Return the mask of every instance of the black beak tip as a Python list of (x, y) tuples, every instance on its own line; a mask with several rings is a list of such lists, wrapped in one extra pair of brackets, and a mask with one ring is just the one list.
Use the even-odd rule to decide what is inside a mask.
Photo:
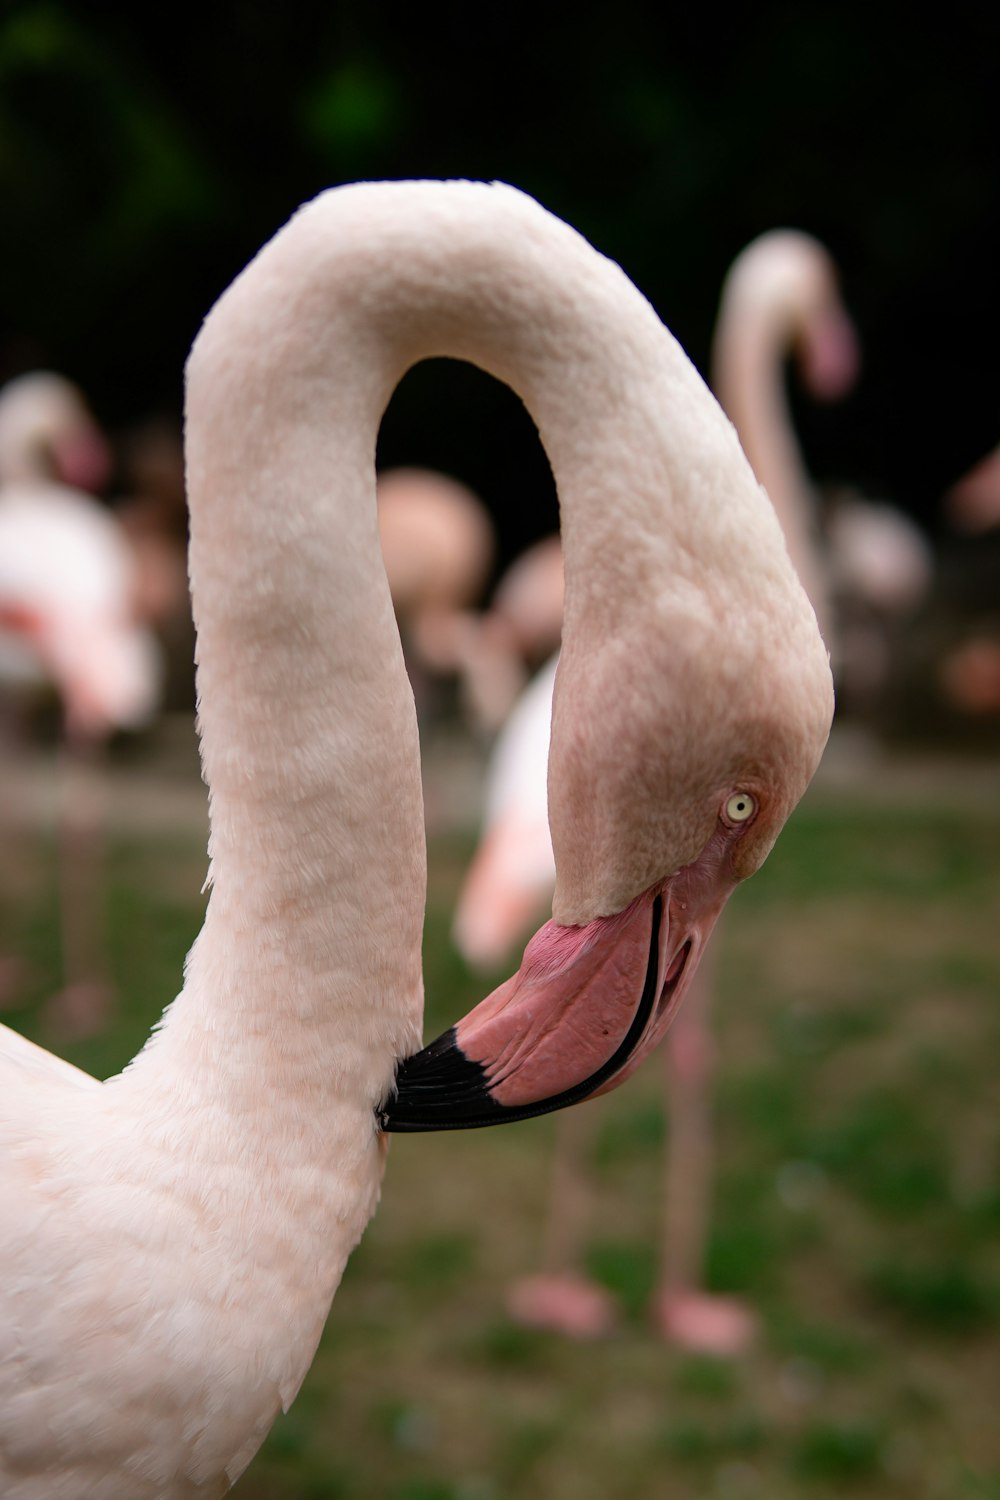
[(481, 1064), (467, 1058), (458, 1043), (456, 1032), (454, 1026), (418, 1053), (403, 1061), (398, 1067), (394, 1092), (377, 1113), (379, 1128), (386, 1133), (412, 1133), (477, 1127), (497, 1123), (504, 1118), (505, 1109), (490, 1096), (485, 1070)]
[(624, 1066), (646, 1030), (658, 995), (659, 934), (662, 916), (662, 896), (653, 901), (649, 953), (644, 988), (628, 1032), (610, 1058), (592, 1074), (558, 1095), (517, 1105), (503, 1105), (493, 1096), (485, 1066), (467, 1057), (459, 1044), (455, 1026), (398, 1066), (393, 1095), (376, 1111), (377, 1126), (384, 1133), (410, 1133), (477, 1128), (527, 1119), (572, 1105), (586, 1098)]

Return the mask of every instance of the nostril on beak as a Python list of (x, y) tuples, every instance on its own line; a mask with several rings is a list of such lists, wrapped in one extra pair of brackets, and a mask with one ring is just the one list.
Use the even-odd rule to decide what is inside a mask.
[(669, 1003), (685, 971), (693, 943), (688, 939), (678, 949), (670, 963), (661, 987), (657, 1008), (658, 1013), (662, 1014), (665, 1004)]
[(691, 950), (691, 941), (689, 938), (677, 952), (669, 967), (664, 980), (664, 988), (675, 985), (684, 970)]

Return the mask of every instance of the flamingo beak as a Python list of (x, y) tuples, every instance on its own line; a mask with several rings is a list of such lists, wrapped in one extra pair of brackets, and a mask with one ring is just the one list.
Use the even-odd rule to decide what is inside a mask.
[(548, 922), (528, 944), (519, 971), (447, 1032), (398, 1067), (395, 1093), (378, 1113), (383, 1131), (410, 1132), (479, 1127), (515, 1121), (560, 1109), (619, 1085), (640, 1063), (663, 1035), (681, 1002), (709, 934), (733, 883), (720, 898), (714, 881), (706, 900), (703, 882), (685, 880), (701, 861), (645, 892), (620, 913), (577, 928)]

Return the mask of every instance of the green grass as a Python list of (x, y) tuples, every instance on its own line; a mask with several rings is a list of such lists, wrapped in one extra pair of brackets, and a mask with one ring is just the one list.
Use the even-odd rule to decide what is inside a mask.
[[(346, 1273), (310, 1377), (237, 1491), (249, 1500), (726, 1500), (848, 1496), (861, 1500), (1000, 1500), (1000, 819), (1000, 778), (991, 794), (959, 774), (910, 797), (888, 776), (884, 791), (828, 789), (811, 796), (793, 819), (764, 870), (737, 895), (720, 933), (714, 1028), (718, 1049), (714, 1226), (707, 1267), (711, 1285), (748, 1297), (762, 1320), (757, 1348), (733, 1364), (686, 1356), (656, 1341), (646, 1311), (655, 1282), (665, 1124), (657, 1068), (648, 1068), (595, 1109), (593, 1217), (586, 1256), (590, 1271), (620, 1299), (620, 1329), (600, 1344), (577, 1346), (512, 1326), (503, 1312), (507, 1283), (538, 1265), (554, 1126), (546, 1119), (496, 1131), (394, 1141), (381, 1208)], [(66, 1052), (99, 1073), (121, 1066), (179, 985), (183, 956), (201, 921), (202, 835), (177, 828), (161, 838), (115, 837), (107, 904), (122, 1007), (110, 1033)], [(3, 875), (4, 941), (30, 959), (16, 1024), (43, 1039), (38, 1004), (59, 981), (51, 852), (19, 832)], [(433, 844), (426, 948), (428, 1035), (456, 1018), (484, 992), (447, 943), (450, 908), (472, 837), (451, 835)]]

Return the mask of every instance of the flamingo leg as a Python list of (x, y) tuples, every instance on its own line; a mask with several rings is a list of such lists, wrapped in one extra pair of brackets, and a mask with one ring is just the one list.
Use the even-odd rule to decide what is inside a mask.
[(543, 1237), (542, 1270), (537, 1274), (515, 1280), (508, 1294), (508, 1310), (516, 1322), (583, 1339), (601, 1336), (611, 1330), (617, 1317), (614, 1302), (607, 1290), (586, 1276), (582, 1270), (587, 1225), (592, 1217), (593, 1200), (587, 1164), (592, 1153), (599, 1111), (592, 1105), (561, 1112), (557, 1118), (548, 1213)]
[(704, 1285), (710, 1224), (714, 1157), (711, 1094), (715, 1052), (709, 1025), (712, 958), (708, 955), (698, 970), (661, 1051), (669, 1125), (665, 1173), (665, 1203), (662, 1232), (660, 1285), (651, 1308), (654, 1322), (665, 1339), (694, 1351), (724, 1356), (739, 1354), (751, 1341), (757, 1325), (753, 1313), (736, 1299), (709, 1294)]
[(709, 988), (702, 973), (695, 974), (687, 999), (671, 1027), (660, 1055), (664, 1073), (664, 1093), (669, 1126), (665, 1164), (665, 1206), (661, 1250), (661, 1286), (671, 1296), (694, 1292), (702, 1283), (711, 1209), (711, 1184), (714, 1162), (710, 1092), (714, 1066), (713, 1045), (708, 1025)]
[[(714, 1153), (711, 1095), (715, 1051), (709, 1026), (711, 962), (699, 970), (661, 1051), (669, 1126), (664, 1178), (665, 1200), (661, 1241), (659, 1284), (652, 1305), (653, 1320), (665, 1340), (693, 1351), (723, 1356), (736, 1355), (750, 1344), (757, 1328), (754, 1314), (737, 1299), (708, 1293), (704, 1284), (711, 1211)], [(588, 1167), (596, 1134), (597, 1111), (583, 1108), (562, 1113), (557, 1120), (551, 1182), (540, 1272), (513, 1282), (507, 1304), (514, 1320), (580, 1339), (607, 1333), (614, 1325), (617, 1310), (608, 1292), (582, 1272), (588, 1224), (594, 1214)]]
[(60, 933), (63, 965), (63, 988), (46, 1003), (45, 1014), (46, 1027), (65, 1040), (96, 1034), (105, 1024), (114, 994), (108, 969), (105, 938), (106, 918), (103, 898), (106, 887), (104, 831), (108, 815), (104, 747), (92, 741), (69, 735), (59, 753), (59, 787), (57, 829)]
[(587, 1165), (592, 1154), (599, 1109), (579, 1109), (561, 1112), (556, 1123), (556, 1144), (553, 1158), (550, 1205), (543, 1241), (543, 1270), (550, 1275), (562, 1274), (580, 1265), (584, 1252), (587, 1225), (592, 1217), (593, 1201)]

